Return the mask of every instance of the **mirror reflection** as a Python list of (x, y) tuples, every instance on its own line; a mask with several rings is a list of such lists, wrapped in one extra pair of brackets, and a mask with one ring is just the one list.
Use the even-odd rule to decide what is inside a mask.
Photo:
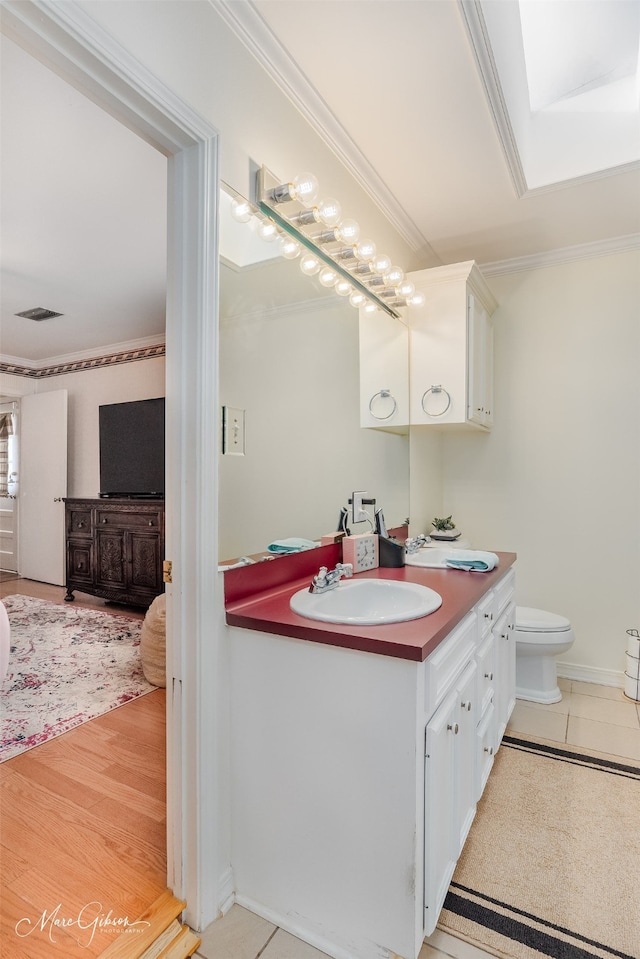
[[(388, 528), (403, 524), (409, 514), (409, 445), (407, 435), (360, 428), (358, 313), (348, 302), (301, 273), (296, 262), (281, 258), (276, 242), (268, 243), (258, 237), (255, 220), (241, 225), (231, 218), (229, 193), (223, 192), (221, 199), (220, 249), (220, 403), (229, 409), (244, 412), (244, 455), (233, 452), (220, 457), (220, 527), (219, 554), (221, 562), (266, 551), (272, 542), (293, 537), (315, 540), (337, 528), (340, 511), (354, 490), (366, 490), (384, 510)], [(364, 531), (367, 523), (351, 530)]]

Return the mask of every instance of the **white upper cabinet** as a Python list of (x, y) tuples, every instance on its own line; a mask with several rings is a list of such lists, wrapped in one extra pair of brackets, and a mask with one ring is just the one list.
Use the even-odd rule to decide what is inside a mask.
[(491, 429), (493, 417), (493, 334), (491, 317), (497, 304), (475, 262), (467, 262), (415, 272), (409, 275), (417, 290), (425, 295), (425, 305), (407, 310), (410, 331), (409, 368), (411, 425), (429, 425), (443, 427)]
[(360, 423), (362, 427), (376, 428), (394, 432), (407, 433), (409, 424), (409, 330), (405, 323), (380, 311), (368, 313), (361, 307), (359, 323), (360, 371)]

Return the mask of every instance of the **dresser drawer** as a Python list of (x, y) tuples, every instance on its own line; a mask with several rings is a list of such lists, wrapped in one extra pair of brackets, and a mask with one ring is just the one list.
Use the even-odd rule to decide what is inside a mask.
[(76, 538), (82, 536), (90, 537), (92, 533), (91, 520), (91, 509), (81, 509), (67, 508), (67, 534)]
[(160, 529), (162, 521), (162, 511), (151, 510), (147, 512), (142, 512), (138, 509), (134, 511), (98, 509), (97, 514), (97, 529), (108, 527), (123, 529)]
[(467, 662), (474, 657), (477, 640), (477, 615), (472, 611), (425, 661), (425, 693), (426, 711), (428, 715), (432, 714), (443, 697), (452, 686)]

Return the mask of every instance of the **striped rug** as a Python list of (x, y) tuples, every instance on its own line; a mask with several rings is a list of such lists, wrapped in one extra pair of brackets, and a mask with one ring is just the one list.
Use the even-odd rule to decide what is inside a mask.
[(519, 959), (640, 959), (640, 763), (508, 735), (503, 741), (461, 857), (455, 870), (438, 927), (495, 955)]

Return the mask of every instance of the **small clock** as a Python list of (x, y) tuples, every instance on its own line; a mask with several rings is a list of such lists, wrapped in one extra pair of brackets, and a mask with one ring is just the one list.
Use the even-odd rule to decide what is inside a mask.
[(352, 564), (354, 573), (375, 569), (379, 566), (379, 545), (378, 536), (373, 533), (364, 533), (344, 537), (342, 541), (343, 553), (343, 562)]

